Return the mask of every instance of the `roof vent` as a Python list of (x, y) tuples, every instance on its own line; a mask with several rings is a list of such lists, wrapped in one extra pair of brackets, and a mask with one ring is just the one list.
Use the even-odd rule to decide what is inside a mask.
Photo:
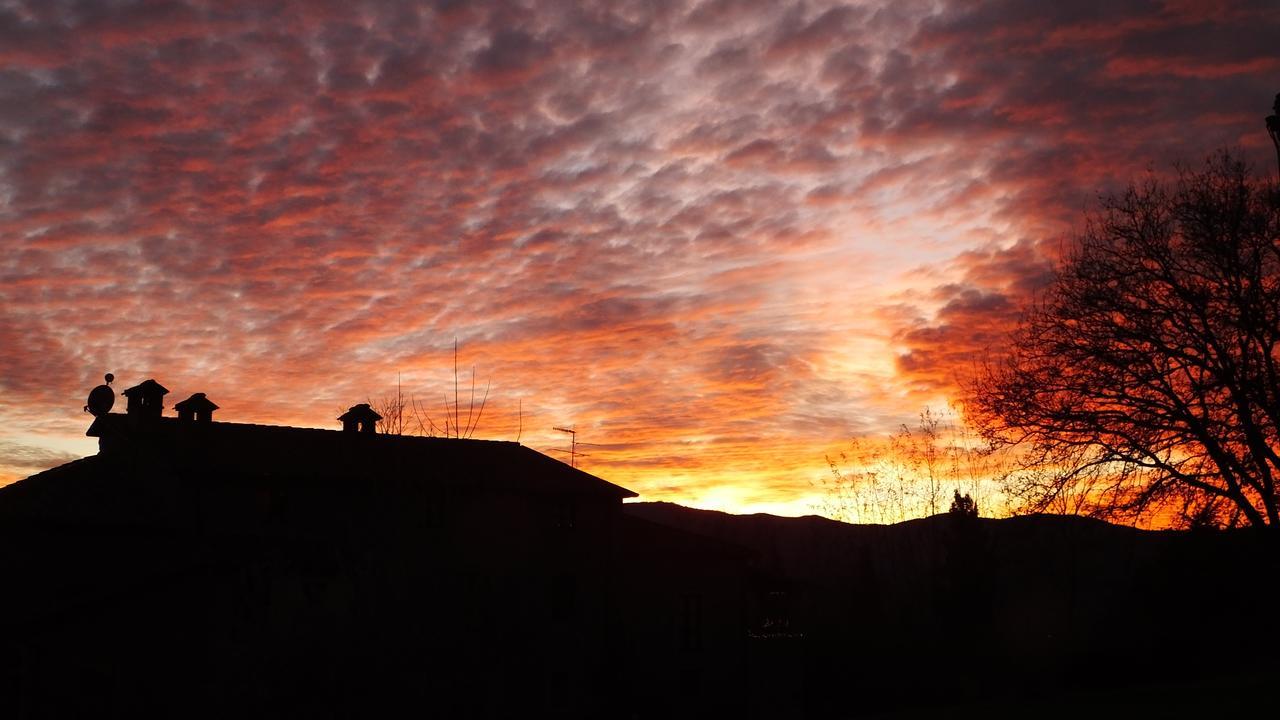
[(383, 418), (366, 403), (362, 403), (351, 407), (348, 411), (337, 419), (343, 423), (343, 432), (373, 433), (376, 431), (376, 423)]
[(192, 421), (204, 423), (211, 422), (213, 412), (219, 407), (207, 398), (205, 393), (195, 393), (187, 399), (175, 404), (174, 408), (178, 413), (180, 421)]
[(123, 391), (128, 401), (126, 411), (129, 415), (138, 415), (144, 417), (160, 417), (163, 409), (163, 396), (170, 391), (152, 379), (148, 379), (138, 385)]

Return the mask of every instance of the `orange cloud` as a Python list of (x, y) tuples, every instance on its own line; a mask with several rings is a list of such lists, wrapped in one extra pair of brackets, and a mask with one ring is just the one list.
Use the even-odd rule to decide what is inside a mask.
[(828, 450), (853, 433), (887, 434), (929, 398), (946, 394), (974, 354), (998, 345), (1022, 300), (1044, 280), (1045, 260), (1093, 197), (1152, 165), (1238, 141), (1269, 163), (1257, 126), (1273, 93), (1276, 17), (1261, 3), (1085, 6), (903, 2), (872, 9), (837, 2), (503, 3), (344, 2), (101, 4), (40, 0), (0, 8), (0, 390), (0, 442), (25, 449), (0, 463), (5, 479), (93, 447), (84, 438), (83, 396), (109, 369), (126, 385), (154, 375), (180, 395), (206, 391), (227, 420), (329, 425), (337, 409), (402, 384), (439, 413), (451, 395), (453, 338), (493, 387), (481, 435), (521, 439), (542, 450), (559, 445), (551, 425), (575, 424), (597, 448), (584, 464), (649, 496), (720, 507), (805, 511)]

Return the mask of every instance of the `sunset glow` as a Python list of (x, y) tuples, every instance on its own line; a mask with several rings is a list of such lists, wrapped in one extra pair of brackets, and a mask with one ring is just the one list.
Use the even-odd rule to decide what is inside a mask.
[(1047, 281), (1050, 259), (1099, 194), (1230, 144), (1267, 173), (1276, 161), (1262, 122), (1280, 79), (1280, 13), (1273, 2), (785, 2), (746, 0), (599, 2), (0, 2), (0, 485), (95, 451), (83, 398), (110, 371), (119, 391), (152, 376), (171, 389), (168, 404), (202, 391), (221, 407), (217, 420), (333, 428), (342, 408), (403, 389), (439, 419), (453, 400), (456, 339), (462, 416), (491, 382), (476, 438), (515, 439), (542, 452), (567, 446), (556, 425), (577, 429), (584, 469), (651, 499), (740, 512), (811, 513), (826, 460), (856, 436), (882, 437), (954, 397), (957, 379), (985, 352), (998, 349), (1022, 302)]

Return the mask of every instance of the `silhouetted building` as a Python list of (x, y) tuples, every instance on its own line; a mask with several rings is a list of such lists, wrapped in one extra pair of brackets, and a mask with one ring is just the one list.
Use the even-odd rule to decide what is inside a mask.
[(374, 435), (377, 413), (362, 403), (341, 416), (343, 431), (213, 422), (214, 404), (200, 392), (177, 404), (178, 418), (160, 416), (165, 388), (151, 379), (126, 391), (129, 413), (97, 415), (86, 434), (99, 438), (100, 452), (0, 489), (0, 562), (7, 588), (0, 599), (6, 665), (0, 665), (0, 692), (18, 716), (144, 712), (222, 716), (232, 714), (353, 715), (416, 707), (450, 717), (674, 715), (707, 711), (737, 701), (747, 554), (742, 548), (623, 515), (622, 500), (636, 494), (513, 442)]

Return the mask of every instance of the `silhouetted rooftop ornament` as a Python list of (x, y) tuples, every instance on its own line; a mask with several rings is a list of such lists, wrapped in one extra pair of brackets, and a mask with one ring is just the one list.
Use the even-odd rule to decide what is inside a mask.
[(366, 403), (362, 403), (351, 407), (348, 411), (337, 419), (343, 423), (343, 432), (375, 433), (376, 429), (376, 423), (383, 418)]
[(175, 404), (174, 408), (178, 413), (180, 420), (202, 422), (211, 422), (212, 413), (219, 407), (207, 398), (205, 393), (194, 393), (187, 399)]
[(128, 400), (126, 413), (149, 417), (160, 417), (163, 409), (163, 397), (169, 391), (153, 379), (148, 379), (138, 385), (122, 391)]
[(106, 373), (104, 377), (105, 383), (92, 389), (83, 410), (97, 417), (108, 413), (114, 405), (115, 396), (114, 391), (110, 388), (110, 384), (114, 379), (114, 374)]

